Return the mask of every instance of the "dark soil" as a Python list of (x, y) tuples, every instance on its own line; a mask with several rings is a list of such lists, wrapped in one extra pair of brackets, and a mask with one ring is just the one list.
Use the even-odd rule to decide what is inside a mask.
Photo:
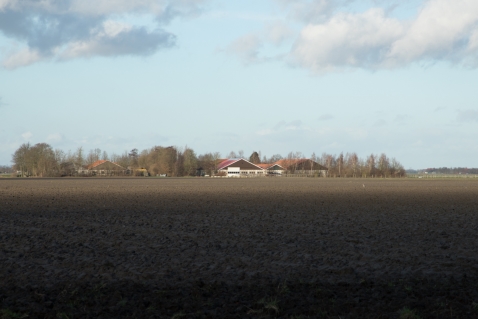
[(0, 179), (0, 318), (215, 318), (478, 318), (478, 181), (466, 180), (435, 181), (407, 180), (261, 178), (253, 179), (146, 179)]

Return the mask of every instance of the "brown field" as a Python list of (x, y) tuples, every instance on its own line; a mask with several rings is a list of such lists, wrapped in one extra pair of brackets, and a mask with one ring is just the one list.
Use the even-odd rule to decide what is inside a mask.
[(251, 179), (153, 179), (93, 179), (1, 179), (0, 184), (0, 318), (97, 318), (418, 318), (478, 318), (478, 180), (405, 180), (273, 178)]

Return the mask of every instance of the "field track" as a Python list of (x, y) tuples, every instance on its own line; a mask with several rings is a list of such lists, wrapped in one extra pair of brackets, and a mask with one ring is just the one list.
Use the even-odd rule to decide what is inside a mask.
[(134, 178), (115, 179), (80, 178), (76, 179), (1, 179), (0, 185), (0, 319), (27, 316), (31, 318), (371, 318), (478, 318), (478, 180), (456, 180), (277, 178), (236, 179), (184, 178), (180, 179)]

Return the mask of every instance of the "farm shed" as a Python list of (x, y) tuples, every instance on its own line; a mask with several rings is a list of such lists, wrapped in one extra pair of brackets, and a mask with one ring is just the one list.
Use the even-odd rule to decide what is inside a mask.
[(270, 163), (266, 164), (255, 164), (258, 166), (264, 169), (267, 176), (280, 176), (285, 170), (283, 167), (278, 164), (272, 163), (273, 164)]
[(283, 159), (276, 162), (274, 164), (284, 168), (284, 173), (291, 174), (296, 174), (317, 175), (325, 177), (327, 176), (328, 169), (325, 167), (310, 159), (302, 158), (304, 159)]
[(221, 162), (218, 166), (218, 173), (225, 173), (229, 177), (254, 177), (265, 176), (265, 170), (259, 166), (241, 158), (242, 159), (227, 159)]
[(123, 167), (116, 163), (108, 161), (109, 160), (99, 160), (87, 166), (86, 169), (81, 171), (81, 173), (89, 175), (100, 175), (104, 176), (125, 175), (128, 171)]

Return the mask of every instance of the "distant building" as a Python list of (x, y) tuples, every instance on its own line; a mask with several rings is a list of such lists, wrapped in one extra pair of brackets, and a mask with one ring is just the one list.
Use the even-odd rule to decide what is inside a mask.
[(282, 159), (274, 163), (274, 164), (284, 168), (284, 172), (288, 174), (315, 175), (326, 177), (327, 175), (328, 169), (325, 167), (310, 159), (302, 158), (304, 159)]
[(257, 177), (264, 176), (266, 172), (263, 168), (246, 160), (241, 158), (242, 159), (228, 159), (224, 160), (219, 164), (217, 169), (219, 173), (224, 174), (229, 177)]
[(99, 160), (78, 171), (80, 172), (78, 173), (86, 175), (111, 176), (126, 175), (128, 171), (127, 169), (123, 167), (116, 163), (105, 160)]
[(285, 168), (278, 164), (274, 163), (270, 164), (272, 163), (267, 164), (263, 163), (265, 164), (257, 164), (255, 165), (259, 166), (265, 170), (266, 177), (267, 176), (278, 176), (282, 175), (285, 171)]
[(283, 159), (274, 163), (254, 164), (242, 158), (240, 159), (223, 159), (218, 165), (218, 173), (221, 175), (231, 177), (248, 177), (271, 176), (280, 176), (284, 174), (313, 175), (326, 177), (328, 169), (325, 167), (310, 159)]

